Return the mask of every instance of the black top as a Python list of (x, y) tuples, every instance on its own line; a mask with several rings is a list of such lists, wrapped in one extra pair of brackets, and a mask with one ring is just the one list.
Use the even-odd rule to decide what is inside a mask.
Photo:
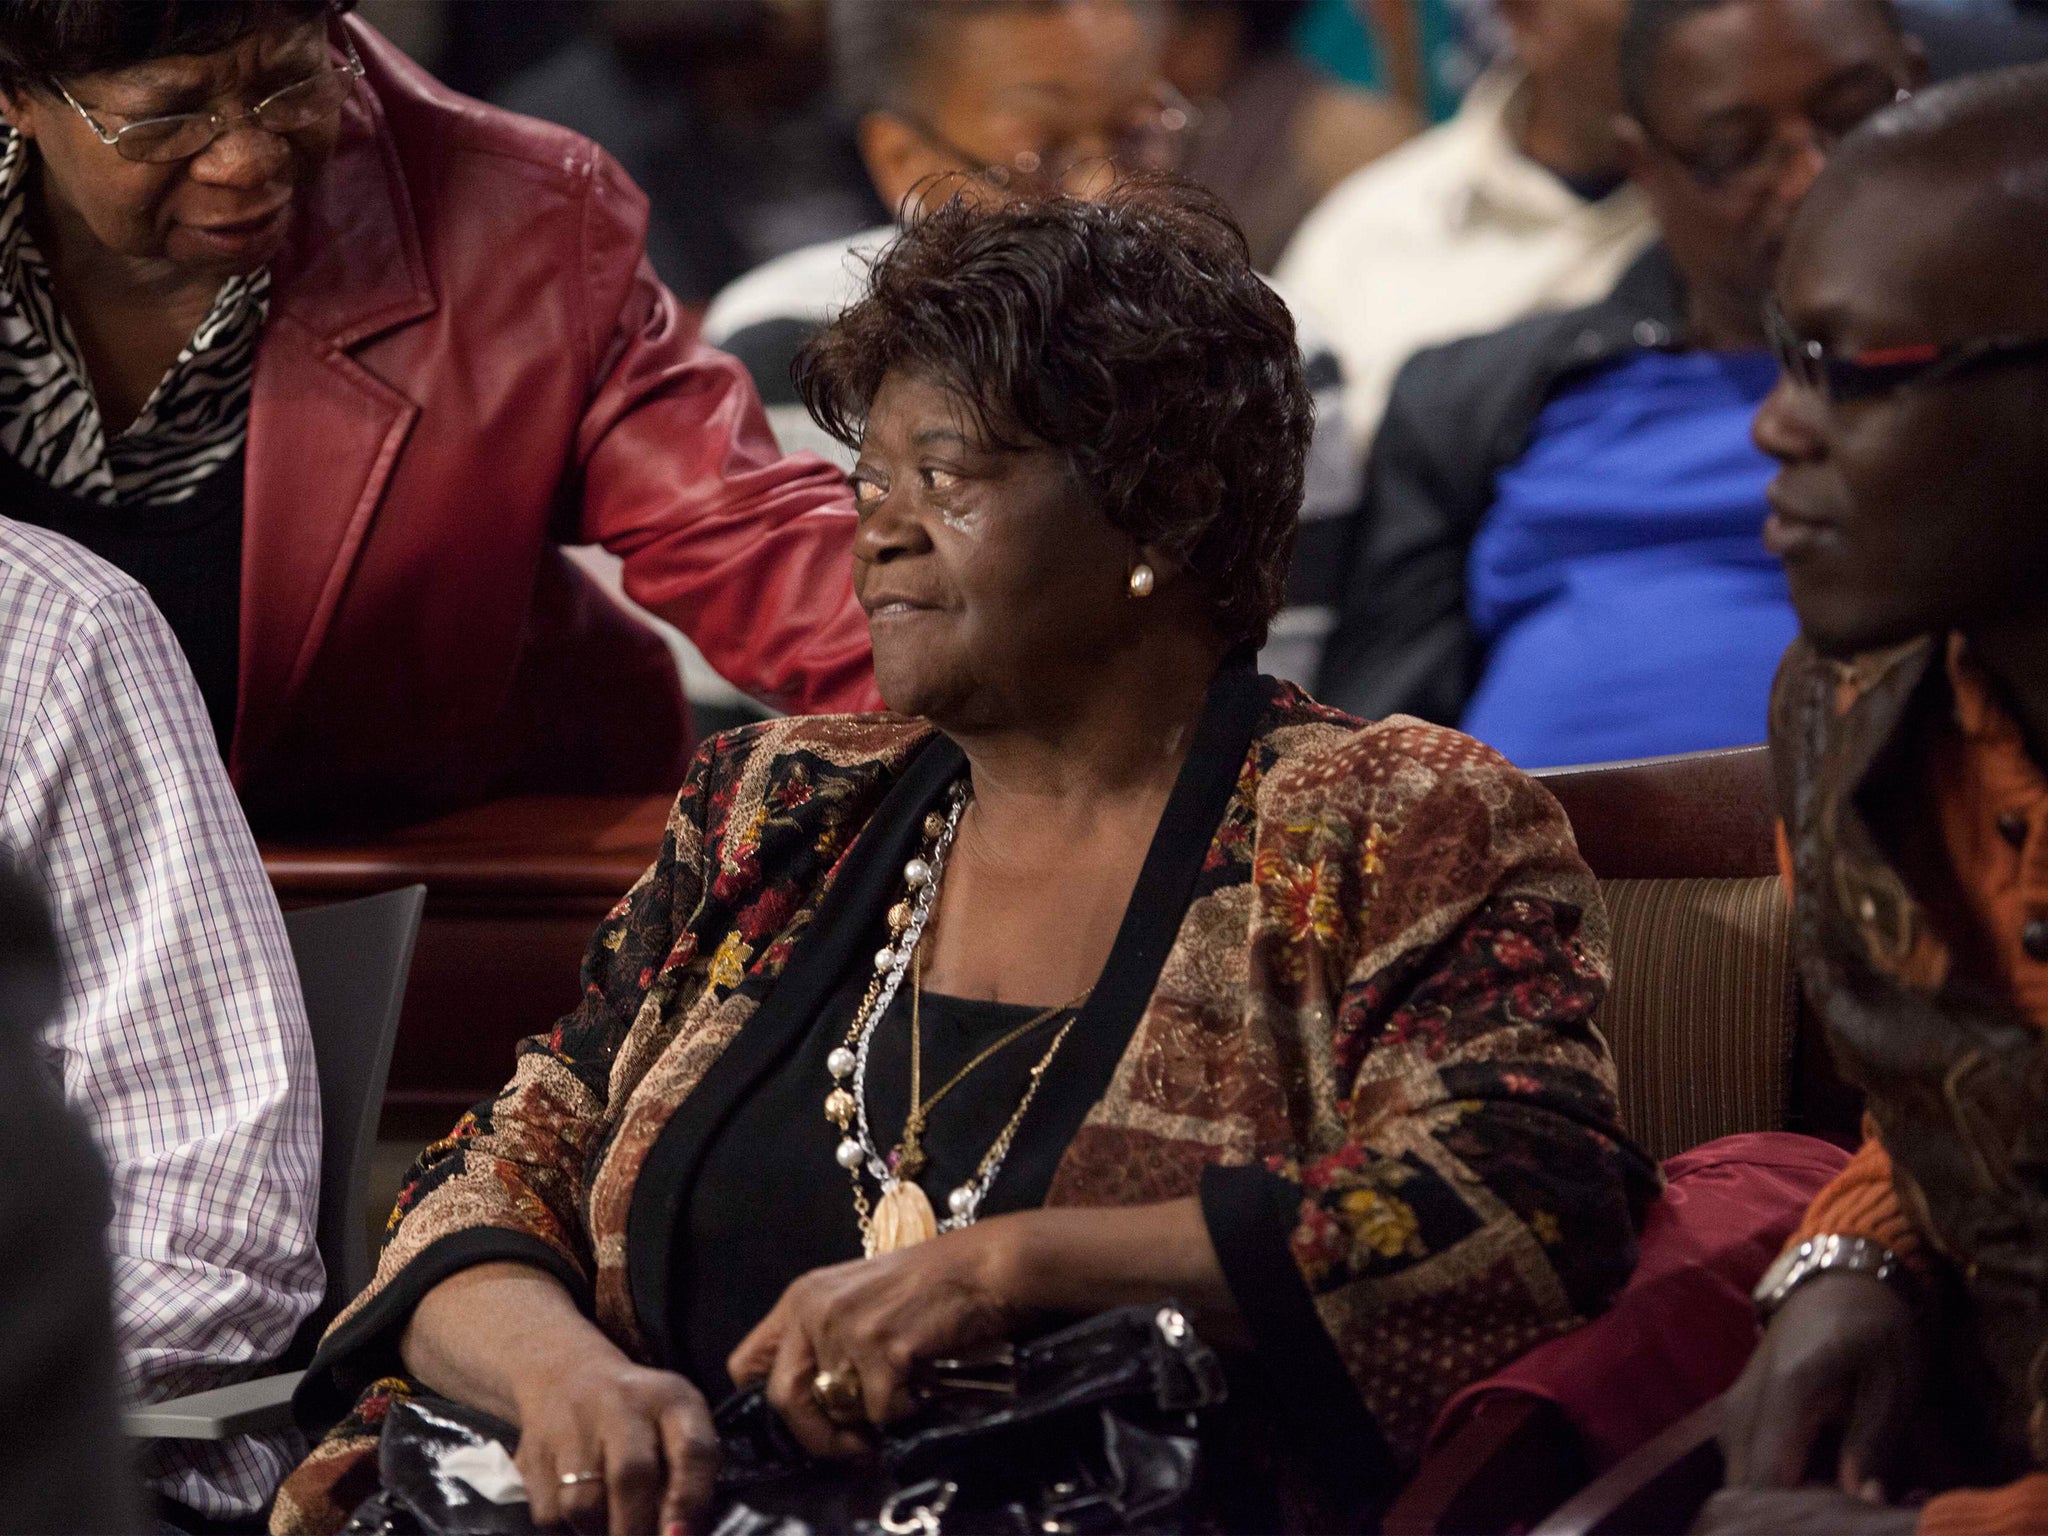
[[(684, 1251), (717, 1255), (715, 1282), (677, 1288), (678, 1312), (670, 1324), (678, 1353), (674, 1366), (716, 1403), (731, 1387), (724, 1365), (731, 1351), (766, 1314), (791, 1282), (814, 1269), (859, 1258), (862, 1251), (849, 1174), (834, 1161), (842, 1133), (823, 1113), (833, 1083), (825, 1059), (845, 1038), (873, 970), (854, 967), (820, 1018), (722, 1124), (707, 1149), (684, 1214)], [(934, 1109), (922, 1143), (930, 1162), (917, 1181), (943, 1221), (950, 1191), (969, 1180), (1027, 1091), (1029, 1073), (1070, 1015), (1063, 1011), (980, 1065)], [(1044, 1010), (926, 993), (921, 1004), (922, 1091), (928, 1098), (981, 1049)], [(871, 1135), (884, 1155), (898, 1144), (909, 1103), (910, 986), (907, 977), (873, 1038), (867, 1080)], [(1013, 1156), (1044, 1133), (1053, 1102), (1086, 1089), (1056, 1058), (1011, 1150)], [(862, 1175), (871, 1203), (879, 1196), (875, 1183)]]
[(50, 486), (0, 451), (0, 509), (8, 517), (65, 535), (128, 574), (144, 587), (178, 639), (197, 682), (223, 755), (228, 751), (234, 724), (239, 668), (239, 630), (244, 493), (244, 452), (226, 461), (184, 501), (166, 505), (104, 505)]

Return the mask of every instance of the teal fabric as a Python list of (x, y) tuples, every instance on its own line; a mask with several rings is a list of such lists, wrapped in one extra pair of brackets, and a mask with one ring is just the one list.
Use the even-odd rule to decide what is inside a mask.
[(1377, 89), (1385, 87), (1383, 66), (1376, 40), (1351, 8), (1350, 0), (1317, 0), (1300, 19), (1295, 35), (1296, 50), (1340, 79), (1350, 83)]
[[(1303, 16), (1295, 34), (1296, 51), (1340, 79), (1369, 88), (1388, 89), (1385, 62), (1372, 30), (1361, 19), (1358, 9), (1366, 0), (1317, 0)], [(1469, 68), (1465, 62), (1463, 29), (1446, 0), (1421, 0), (1425, 54), (1428, 62), (1429, 110), (1432, 120), (1441, 121), (1456, 112)]]

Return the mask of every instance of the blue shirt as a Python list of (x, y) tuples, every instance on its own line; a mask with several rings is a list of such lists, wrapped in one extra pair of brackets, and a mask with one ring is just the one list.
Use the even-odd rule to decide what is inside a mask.
[(1496, 500), (1473, 542), (1468, 565), (1468, 606), (1488, 654), (1462, 727), (1524, 768), (1593, 762), (1723, 747), (1764, 740), (1769, 683), (1797, 628), (1785, 577), (1761, 544), (1765, 488), (1775, 468), (1750, 439), (1751, 421), (1776, 378), (1768, 355), (1642, 352), (1576, 382), (1545, 406), (1523, 458), (1499, 477)]

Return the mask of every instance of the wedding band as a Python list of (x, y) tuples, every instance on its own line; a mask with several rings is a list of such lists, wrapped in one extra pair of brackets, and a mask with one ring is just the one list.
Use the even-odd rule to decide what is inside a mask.
[(604, 1473), (600, 1470), (567, 1472), (559, 1476), (558, 1481), (563, 1488), (571, 1488), (586, 1484), (603, 1482)]
[(849, 1363), (832, 1369), (821, 1369), (814, 1374), (810, 1383), (810, 1395), (822, 1414), (834, 1424), (849, 1429), (865, 1426), (866, 1421), (864, 1396), (858, 1370)]

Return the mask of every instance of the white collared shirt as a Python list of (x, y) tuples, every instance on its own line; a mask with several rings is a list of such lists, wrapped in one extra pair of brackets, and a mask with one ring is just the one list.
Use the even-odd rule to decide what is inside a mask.
[[(282, 1352), (325, 1288), (315, 1240), (321, 1128), (316, 1071), (296, 971), (274, 895), (216, 748), (207, 714), (177, 642), (139, 584), (62, 536), (0, 517), (0, 850), (43, 886), (65, 967), (64, 1003), (40, 1036), (42, 1051), (69, 1104), (86, 1119), (110, 1171), (114, 1210), (108, 1231), (124, 1390), (135, 1401), (182, 1395), (256, 1373)], [(259, 1510), (300, 1451), (295, 1434), (223, 1442), (151, 1442), (143, 1460), (152, 1486), (211, 1517)]]
[(1456, 116), (1348, 177), (1307, 217), (1275, 270), (1282, 284), (1315, 314), (1344, 367), (1346, 421), (1361, 451), (1377, 429), (1396, 372), (1417, 349), (1457, 338), (1492, 331), (1542, 311), (1577, 307), (1602, 299), (1656, 233), (1647, 206), (1632, 186), (1590, 203), (1521, 151), (1513, 128), (1522, 73), (1503, 67), (1477, 81)]

